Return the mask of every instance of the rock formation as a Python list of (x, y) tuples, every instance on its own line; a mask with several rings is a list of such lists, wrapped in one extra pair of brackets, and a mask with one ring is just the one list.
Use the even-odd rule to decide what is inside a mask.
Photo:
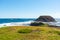
[(44, 25), (43, 21), (44, 22), (56, 22), (54, 18), (50, 16), (40, 16), (40, 17), (35, 20), (35, 21), (30, 24), (31, 26), (35, 26)]
[(47, 22), (55, 22), (55, 19), (53, 17), (49, 16), (41, 16), (34, 21), (36, 21)]

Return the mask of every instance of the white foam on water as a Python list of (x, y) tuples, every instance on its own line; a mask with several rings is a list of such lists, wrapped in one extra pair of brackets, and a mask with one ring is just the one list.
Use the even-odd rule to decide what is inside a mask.
[(45, 24), (56, 26), (60, 26), (60, 22), (44, 22), (42, 23), (47, 23)]
[(30, 23), (34, 21), (27, 21), (25, 22), (16, 22), (6, 23), (0, 24), (0, 27), (12, 26), (29, 26)]
[[(6, 27), (9, 26), (7, 27), (12, 26), (28, 26), (32, 23), (30, 22), (35, 22), (33, 21), (27, 21), (25, 22), (16, 22), (6, 23), (0, 24), (0, 28), (2, 27)], [(47, 23), (47, 24), (56, 26), (60, 26), (60, 22), (44, 22), (42, 23)]]

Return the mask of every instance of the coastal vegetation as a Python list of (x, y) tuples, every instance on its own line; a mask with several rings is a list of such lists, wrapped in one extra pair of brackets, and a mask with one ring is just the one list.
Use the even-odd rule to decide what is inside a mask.
[(0, 28), (0, 40), (60, 40), (60, 28), (50, 27), (49, 28), (46, 24), (45, 26), (17, 26), (5, 27)]

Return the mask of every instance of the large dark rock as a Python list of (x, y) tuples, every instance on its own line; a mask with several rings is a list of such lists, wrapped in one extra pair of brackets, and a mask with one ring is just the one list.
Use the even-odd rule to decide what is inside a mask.
[(31, 26), (35, 26), (44, 25), (43, 21), (44, 22), (56, 22), (54, 18), (50, 16), (41, 16), (35, 20), (33, 20), (35, 21), (30, 24)]
[(47, 22), (55, 22), (55, 19), (53, 17), (49, 16), (41, 16), (34, 21), (36, 21)]

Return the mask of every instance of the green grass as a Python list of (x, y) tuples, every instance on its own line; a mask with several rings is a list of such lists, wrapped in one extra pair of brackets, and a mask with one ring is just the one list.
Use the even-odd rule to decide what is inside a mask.
[(0, 40), (60, 40), (60, 27), (59, 29), (57, 28), (50, 27), (44, 26), (46, 27), (36, 26), (28, 26), (30, 27), (26, 26), (13, 26), (11, 27), (4, 27), (0, 28)]
[(17, 32), (20, 33), (31, 33), (32, 31), (33, 30), (26, 28), (28, 29), (21, 29)]

